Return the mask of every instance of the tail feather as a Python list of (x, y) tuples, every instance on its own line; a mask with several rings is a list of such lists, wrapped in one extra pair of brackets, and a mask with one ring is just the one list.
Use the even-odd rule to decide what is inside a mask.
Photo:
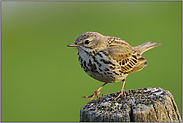
[(157, 46), (161, 45), (162, 44), (158, 44), (153, 42), (147, 42), (143, 44), (138, 46), (133, 47), (133, 49), (139, 53), (140, 54), (141, 54), (146, 51)]

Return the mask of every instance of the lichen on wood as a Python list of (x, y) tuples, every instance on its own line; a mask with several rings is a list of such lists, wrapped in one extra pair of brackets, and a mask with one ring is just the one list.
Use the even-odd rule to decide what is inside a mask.
[(158, 87), (159, 88), (144, 88), (133, 90), (124, 91), (124, 97), (121, 97), (116, 100), (113, 99), (120, 93), (118, 92), (117, 92), (110, 94), (104, 96), (98, 99), (93, 100), (89, 102), (81, 108), (80, 113), (80, 121), (83, 122), (91, 121), (106, 122), (111, 122), (109, 121), (118, 122), (180, 122), (182, 121), (176, 104), (172, 95), (169, 91), (163, 89)]

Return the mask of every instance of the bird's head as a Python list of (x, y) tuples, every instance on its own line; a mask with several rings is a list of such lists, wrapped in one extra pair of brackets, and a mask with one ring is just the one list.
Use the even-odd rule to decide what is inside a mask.
[(78, 36), (75, 40), (75, 42), (68, 45), (66, 46), (71, 47), (75, 47), (79, 50), (83, 50), (87, 52), (90, 52), (94, 50), (99, 50), (104, 47), (105, 41), (105, 36), (102, 35), (102, 34), (95, 32), (87, 32), (85, 33), (84, 33)]

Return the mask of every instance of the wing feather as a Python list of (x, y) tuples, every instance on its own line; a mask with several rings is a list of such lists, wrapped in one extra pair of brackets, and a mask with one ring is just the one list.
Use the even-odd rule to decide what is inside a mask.
[(137, 67), (138, 68), (141, 69), (146, 65), (139, 67), (139, 65), (140, 65), (146, 61), (147, 60), (138, 53), (130, 47), (126, 46), (125, 47), (123, 46), (111, 46), (113, 47), (109, 47), (108, 50), (109, 55), (112, 59), (116, 60), (119, 65), (120, 65), (122, 72), (130, 73), (131, 72), (138, 71)]
[(135, 48), (131, 47), (127, 42), (122, 39), (115, 37), (107, 36), (109, 46), (108, 47), (108, 53), (110, 58), (116, 61), (121, 68), (121, 71), (125, 73), (125, 72), (128, 73), (135, 72), (139, 71), (147, 65), (146, 60), (145, 58), (140, 55), (141, 54), (137, 52)]

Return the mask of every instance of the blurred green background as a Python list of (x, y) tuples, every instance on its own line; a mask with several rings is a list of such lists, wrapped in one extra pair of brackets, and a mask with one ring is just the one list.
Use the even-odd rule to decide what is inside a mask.
[[(73, 43), (76, 37), (85, 32), (90, 31), (95, 31), (105, 35), (118, 37), (123, 39), (133, 46), (139, 45), (148, 41), (153, 41), (162, 45), (144, 53), (143, 56), (147, 59), (148, 65), (141, 72), (132, 73), (127, 77), (127, 81), (125, 85), (125, 90), (142, 88), (147, 87), (160, 87), (170, 91), (173, 95), (179, 109), (180, 114), (182, 115), (182, 64), (182, 56), (181, 52), (182, 40), (182, 2), (158, 2), (160, 1), (152, 2), (75, 2), (9, 2), (3, 1), (1, 10), (2, 14), (1, 25), (2, 23), (1, 34), (2, 54), (1, 103), (2, 107), (1, 114), (2, 121), (68, 121), (70, 122), (79, 121), (81, 107), (87, 103), (88, 99), (80, 98), (83, 96), (91, 95), (102, 83), (90, 77), (80, 68), (76, 48), (69, 48), (66, 44)], [(113, 92), (120, 91), (122, 82), (112, 84), (108, 84), (101, 90), (105, 95)]]

